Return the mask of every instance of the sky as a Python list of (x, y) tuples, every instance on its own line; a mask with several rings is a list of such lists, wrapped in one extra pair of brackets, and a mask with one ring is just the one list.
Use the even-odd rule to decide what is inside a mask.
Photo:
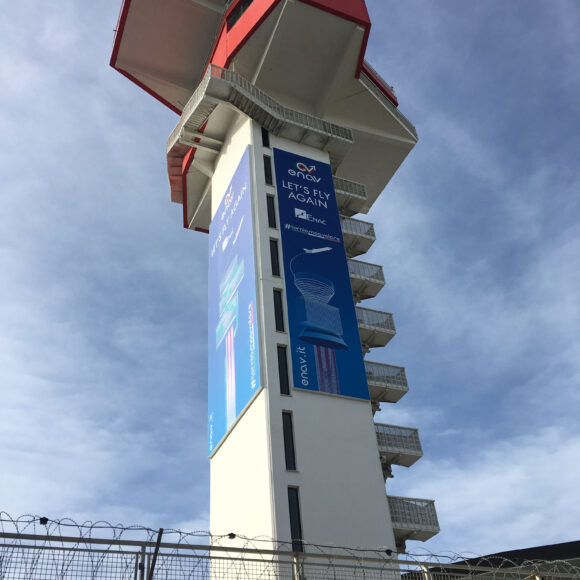
[[(384, 266), (388, 286), (366, 305), (394, 313), (398, 335), (370, 359), (406, 367), (411, 390), (398, 404), (385, 406), (375, 420), (418, 428), (425, 456), (411, 468), (396, 467), (386, 489), (390, 494), (435, 499), (442, 533), (426, 543), (408, 542), (410, 552), (479, 554), (580, 539), (580, 120), (580, 4), (574, 1), (367, 0), (373, 26), (366, 58), (397, 91), (401, 111), (416, 125), (420, 141), (367, 216), (377, 229), (377, 241), (365, 259)], [(0, 510), (15, 518), (25, 514), (191, 530), (208, 529), (209, 463), (206, 454), (207, 236), (182, 229), (181, 206), (170, 203), (164, 144), (178, 117), (108, 66), (120, 1), (82, 2), (60, 0), (57, 12), (49, 3), (0, 1), (0, 193), (4, 217), (0, 235)]]

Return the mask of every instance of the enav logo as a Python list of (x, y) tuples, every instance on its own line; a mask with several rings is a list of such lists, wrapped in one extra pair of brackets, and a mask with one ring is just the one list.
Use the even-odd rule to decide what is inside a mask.
[(311, 222), (323, 225), (326, 225), (326, 220), (317, 218), (308, 213), (307, 211), (299, 208), (294, 208), (295, 212), (295, 217)]
[(298, 171), (302, 171), (311, 174), (316, 170), (316, 165), (308, 166), (302, 162), (298, 162), (296, 165)]
[(296, 169), (288, 168), (288, 175), (300, 179), (317, 183), (322, 179), (313, 175), (316, 171), (316, 165), (308, 165), (303, 162), (296, 162)]

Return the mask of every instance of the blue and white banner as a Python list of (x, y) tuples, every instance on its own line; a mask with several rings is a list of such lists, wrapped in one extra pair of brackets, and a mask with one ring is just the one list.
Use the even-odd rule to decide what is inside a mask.
[(299, 388), (369, 400), (369, 394), (341, 227), (330, 165), (278, 149), (274, 149), (274, 157), (285, 277), (294, 388)]
[(208, 446), (210, 454), (222, 439), (232, 424), (260, 387), (260, 378), (253, 234), (252, 229), (252, 207), (250, 185), (249, 152), (247, 148), (210, 225), (209, 242), (209, 277), (208, 340), (209, 362), (208, 403), (209, 407), (208, 424)]

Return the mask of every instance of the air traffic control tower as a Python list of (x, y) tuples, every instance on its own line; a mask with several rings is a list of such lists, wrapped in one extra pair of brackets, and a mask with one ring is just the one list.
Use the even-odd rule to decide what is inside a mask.
[(439, 531), (433, 500), (385, 495), (385, 481), (392, 476), (392, 465), (410, 466), (423, 455), (416, 429), (372, 422), (379, 405), (396, 403), (409, 389), (403, 368), (365, 358), (374, 349), (385, 346), (396, 333), (392, 314), (363, 306), (365, 299), (376, 296), (384, 284), (383, 267), (359, 259), (375, 240), (373, 225), (354, 216), (367, 213), (415, 144), (418, 134), (401, 112), (392, 89), (364, 59), (371, 23), (363, 0), (123, 0), (110, 65), (180, 116), (167, 142), (167, 163), (172, 202), (183, 205), (183, 226), (209, 236), (208, 369), (208, 451), (211, 475), (210, 532), (290, 541), (295, 551), (308, 550), (308, 544), (404, 550), (406, 540), (427, 540)]

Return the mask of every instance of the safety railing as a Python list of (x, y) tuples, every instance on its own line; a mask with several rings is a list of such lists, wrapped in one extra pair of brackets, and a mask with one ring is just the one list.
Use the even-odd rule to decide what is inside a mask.
[(405, 368), (371, 361), (365, 360), (365, 369), (368, 383), (387, 386), (407, 392), (409, 388), (405, 371)]
[(439, 532), (439, 525), (434, 500), (394, 496), (387, 496), (391, 515), (391, 519), (395, 528), (403, 529)]
[(366, 187), (362, 184), (339, 177), (333, 175), (333, 180), (335, 191), (353, 196), (361, 200), (366, 201), (367, 197), (366, 191)]
[(385, 280), (382, 266), (361, 261), (352, 259), (347, 259), (349, 275), (352, 277), (355, 276), (376, 282), (384, 286)]
[(341, 218), (341, 223), (343, 234), (349, 234), (366, 237), (375, 240), (376, 238), (374, 226), (372, 223), (348, 217)]
[(343, 216), (351, 216), (357, 213), (368, 211), (366, 187), (362, 184), (335, 176), (333, 176), (334, 187), (339, 211)]
[[(283, 123), (287, 123), (334, 138), (347, 143), (352, 143), (353, 138), (352, 131), (346, 127), (341, 126), (302, 112), (294, 110), (284, 106), (254, 85), (247, 79), (234, 71), (214, 65), (209, 65), (200, 83), (183, 109), (181, 119), (171, 134), (168, 140), (168, 150), (170, 150), (179, 139), (184, 126), (189, 124), (190, 117), (194, 114), (206, 96), (212, 79), (218, 79), (228, 82), (238, 95), (219, 91), (209, 96), (215, 99), (227, 101), (234, 100), (241, 95), (250, 101), (247, 113), (254, 112), (256, 105), (276, 120)], [(193, 129), (199, 129), (198, 123), (194, 123)]]
[(249, 80), (237, 73), (231, 70), (222, 68), (215, 65), (210, 65), (205, 75), (222, 79), (228, 81), (233, 84), (237, 85), (249, 94), (253, 101), (259, 104), (277, 117), (287, 122), (320, 132), (350, 142), (353, 140), (352, 131), (345, 127), (332, 123), (311, 115), (285, 107), (266, 93), (255, 86)]
[(391, 313), (355, 306), (357, 321), (360, 326), (396, 333), (393, 316)]
[(378, 446), (380, 451), (391, 452), (404, 453), (421, 456), (423, 453), (417, 429), (379, 423), (375, 423), (375, 428)]
[(372, 66), (369, 62), (365, 60), (364, 63), (364, 67), (370, 70), (373, 75), (385, 86), (389, 89), (392, 94), (394, 95), (396, 94), (395, 87), (387, 82), (377, 70), (377, 69)]
[[(364, 70), (361, 69), (360, 80), (365, 87), (392, 113), (411, 134), (417, 139), (418, 135), (415, 127), (399, 110), (391, 101), (376, 85), (371, 79), (370, 77), (365, 74)], [(372, 69), (374, 74), (381, 78), (369, 65), (364, 63)]]

